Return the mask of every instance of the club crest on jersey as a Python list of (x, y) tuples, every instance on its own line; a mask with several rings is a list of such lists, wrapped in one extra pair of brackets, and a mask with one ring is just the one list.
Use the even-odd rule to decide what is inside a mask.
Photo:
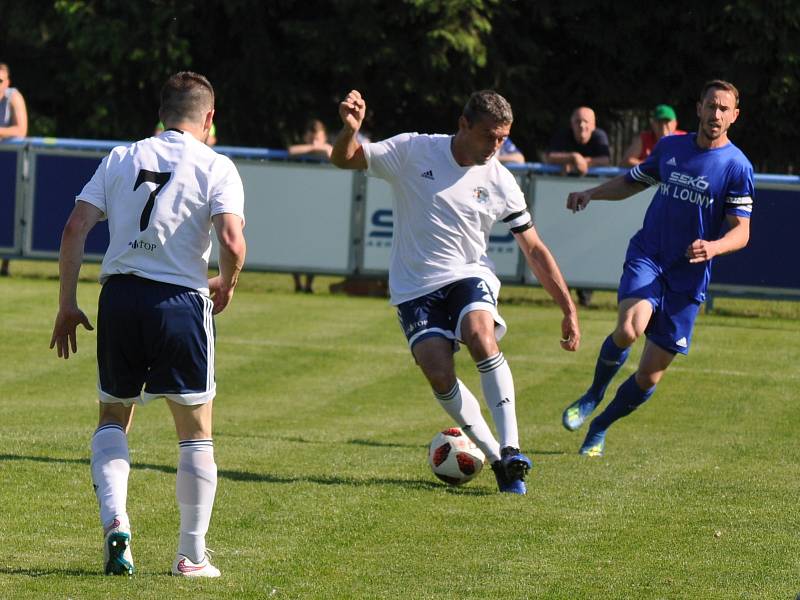
[(485, 204), (489, 202), (489, 193), (487, 189), (483, 187), (476, 187), (473, 191), (473, 198), (480, 204)]

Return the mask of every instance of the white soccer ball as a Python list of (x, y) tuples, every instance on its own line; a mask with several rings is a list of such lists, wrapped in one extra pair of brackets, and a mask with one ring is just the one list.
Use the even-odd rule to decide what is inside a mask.
[(435, 476), (448, 484), (456, 486), (464, 484), (473, 479), (481, 472), (485, 459), (485, 455), (466, 435), (460, 428), (455, 427), (438, 432), (430, 444), (428, 455), (428, 462)]

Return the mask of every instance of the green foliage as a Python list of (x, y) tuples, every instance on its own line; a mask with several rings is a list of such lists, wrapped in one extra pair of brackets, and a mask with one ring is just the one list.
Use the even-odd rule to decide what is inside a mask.
[[(453, 0), (310, 0), (188, 0), (149, 0), (124, 4), (110, 0), (62, 0), (28, 3), (0, 0), (0, 59), (13, 65), (14, 81), (26, 95), (32, 115), (32, 134), (131, 139), (149, 133), (155, 124), (160, 84), (173, 71), (189, 68), (206, 74), (217, 88), (219, 137), (223, 144), (277, 147), (296, 141), (306, 120), (314, 115), (338, 130), (337, 102), (352, 88), (362, 90), (369, 106), (367, 129), (375, 140), (406, 130), (452, 132), (461, 107), (472, 90), (492, 86), (509, 98), (516, 112), (513, 138), (533, 161), (575, 105), (588, 104), (597, 110), (600, 125), (609, 130), (625, 113), (645, 114), (657, 102), (674, 104), (684, 129), (694, 129), (696, 96), (704, 80), (720, 76), (734, 82), (742, 92), (742, 115), (731, 135), (762, 170), (782, 171), (794, 165), (800, 127), (793, 111), (800, 88), (800, 4), (787, 0), (728, 0), (722, 3), (661, 3), (656, 10), (643, 10), (640, 2)], [(35, 131), (52, 123), (56, 131)]]

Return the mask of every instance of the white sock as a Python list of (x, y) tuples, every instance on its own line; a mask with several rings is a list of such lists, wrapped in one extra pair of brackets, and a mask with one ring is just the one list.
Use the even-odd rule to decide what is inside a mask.
[(212, 511), (217, 482), (217, 469), (214, 459), (212, 439), (179, 441), (180, 453), (176, 482), (176, 492), (180, 513), (180, 532), (178, 552), (196, 563), (203, 561), (205, 550), (205, 535), (208, 529)]
[(480, 405), (477, 399), (461, 381), (459, 379), (450, 391), (444, 394), (434, 393), (440, 404), (448, 414), (472, 441), (482, 450), (490, 464), (500, 459), (500, 446), (494, 437), (480, 410)]
[(517, 421), (515, 410), (515, 395), (513, 379), (510, 368), (502, 352), (481, 361), (476, 364), (479, 371), (484, 397), (492, 415), (497, 430), (501, 448), (509, 446), (519, 449), (519, 439)]
[(130, 468), (130, 461), (126, 434), (121, 426), (116, 424), (108, 424), (96, 429), (91, 441), (91, 467), (92, 479), (100, 510), (101, 523), (106, 530), (115, 526), (129, 529), (129, 522), (126, 509), (127, 487)]

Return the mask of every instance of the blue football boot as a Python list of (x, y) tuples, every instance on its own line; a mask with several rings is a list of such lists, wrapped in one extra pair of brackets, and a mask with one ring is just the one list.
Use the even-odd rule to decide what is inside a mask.
[(580, 427), (591, 414), (599, 403), (599, 401), (594, 395), (587, 391), (581, 398), (571, 404), (563, 411), (562, 418), (562, 423), (565, 428), (570, 431), (575, 431)]
[(524, 479), (532, 467), (532, 461), (516, 448), (506, 447), (501, 450), (501, 460), (495, 461), (492, 465), (498, 485), (499, 491), (507, 493), (513, 493), (523, 495), (527, 493), (527, 488)]
[(604, 452), (606, 429), (600, 429), (592, 423), (589, 427), (587, 434), (579, 451), (579, 454), (589, 457), (602, 457)]

